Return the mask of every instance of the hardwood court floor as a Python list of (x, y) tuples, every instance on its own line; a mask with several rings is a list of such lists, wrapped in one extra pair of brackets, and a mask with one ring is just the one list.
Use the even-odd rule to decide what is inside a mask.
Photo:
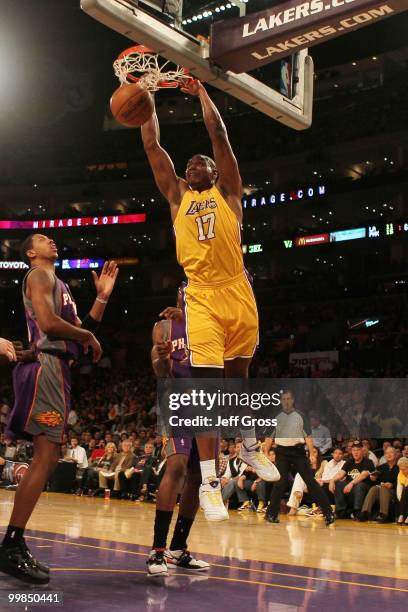
[[(28, 541), (36, 556), (50, 564), (52, 571), (50, 590), (64, 590), (64, 611), (91, 611), (97, 606), (99, 612), (137, 610), (183, 611), (197, 608), (215, 612), (219, 609), (233, 609), (237, 612), (249, 609), (262, 611), (319, 610), (403, 610), (408, 600), (408, 528), (370, 523), (361, 525), (348, 521), (340, 521), (327, 529), (321, 520), (300, 517), (283, 518), (280, 525), (271, 525), (263, 522), (263, 516), (252, 512), (238, 513), (232, 510), (228, 523), (207, 523), (200, 512), (188, 543), (195, 556), (201, 556), (212, 564), (209, 574), (198, 576), (181, 571), (173, 572), (169, 578), (145, 578), (145, 560), (151, 544), (154, 513), (154, 505), (44, 493), (29, 524)], [(0, 490), (0, 526), (7, 525), (14, 494)], [(0, 574), (0, 610), (7, 610), (3, 598), (12, 588), (21, 590), (21, 584)]]

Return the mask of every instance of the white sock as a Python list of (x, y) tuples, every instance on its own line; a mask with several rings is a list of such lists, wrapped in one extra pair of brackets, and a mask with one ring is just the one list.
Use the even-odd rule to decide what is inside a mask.
[(203, 483), (206, 479), (214, 479), (216, 478), (216, 474), (215, 459), (211, 459), (211, 460), (200, 461), (200, 465)]
[(257, 441), (256, 437), (255, 428), (251, 428), (253, 429), (245, 430), (241, 429), (241, 432), (243, 443), (246, 449), (250, 449), (252, 447), (257, 445)]

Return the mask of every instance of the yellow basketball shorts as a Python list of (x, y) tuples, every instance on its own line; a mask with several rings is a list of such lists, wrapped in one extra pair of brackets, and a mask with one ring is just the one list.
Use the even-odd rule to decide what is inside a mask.
[(252, 358), (258, 345), (259, 333), (258, 312), (252, 287), (246, 275), (243, 274), (225, 283), (214, 287), (197, 285), (188, 283), (184, 291), (184, 303), (186, 323), (187, 346), (189, 350), (190, 364), (196, 367), (224, 367), (224, 361), (240, 358)]

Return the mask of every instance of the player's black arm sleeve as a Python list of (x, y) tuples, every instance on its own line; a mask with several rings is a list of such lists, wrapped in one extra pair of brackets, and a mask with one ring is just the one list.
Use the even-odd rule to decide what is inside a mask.
[(92, 332), (94, 335), (98, 329), (100, 325), (100, 321), (97, 321), (88, 313), (82, 321), (82, 325), (81, 326), (82, 328)]

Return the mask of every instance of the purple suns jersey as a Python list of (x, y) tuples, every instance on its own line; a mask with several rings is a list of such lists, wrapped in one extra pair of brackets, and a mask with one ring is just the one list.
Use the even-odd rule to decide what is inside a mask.
[[(42, 352), (68, 359), (77, 359), (79, 354), (79, 345), (74, 341), (57, 338), (53, 338), (41, 331), (37, 323), (31, 300), (26, 295), (26, 284), (28, 276), (35, 268), (29, 270), (24, 278), (22, 288), (24, 305), (30, 345), (34, 345), (37, 354)], [(55, 282), (53, 293), (53, 302), (56, 315), (68, 323), (75, 324), (77, 313), (76, 305), (68, 286), (54, 275)]]
[(178, 378), (184, 378), (191, 377), (189, 358), (188, 354), (186, 333), (185, 318), (181, 322), (177, 321), (170, 321), (169, 339), (172, 343), (171, 362), (171, 376)]

